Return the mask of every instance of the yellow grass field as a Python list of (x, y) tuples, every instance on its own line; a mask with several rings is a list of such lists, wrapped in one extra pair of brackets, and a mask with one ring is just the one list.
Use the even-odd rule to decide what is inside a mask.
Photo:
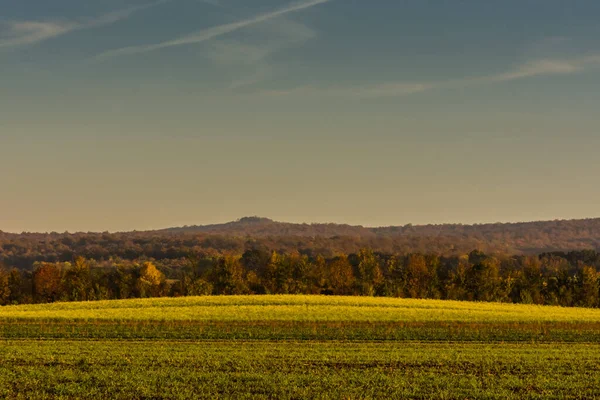
[(143, 299), (36, 305), (9, 306), (0, 308), (0, 320), (63, 320), (76, 321), (97, 320), (120, 321), (336, 321), (359, 322), (449, 322), (476, 323), (525, 323), (548, 322), (575, 323), (600, 323), (600, 309), (572, 308), (515, 304), (383, 298), (294, 295), (270, 295), (266, 296), (238, 296)]

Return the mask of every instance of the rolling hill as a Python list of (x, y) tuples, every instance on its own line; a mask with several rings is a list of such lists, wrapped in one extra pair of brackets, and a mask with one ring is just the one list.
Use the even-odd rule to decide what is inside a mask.
[(261, 238), (288, 237), (332, 238), (349, 237), (365, 240), (409, 238), (422, 238), (467, 241), (476, 244), (494, 244), (524, 252), (591, 249), (600, 249), (600, 218), (511, 223), (495, 223), (470, 225), (456, 224), (424, 225), (410, 225), (368, 228), (368, 227), (329, 223), (304, 224), (280, 222), (260, 217), (245, 217), (235, 221), (221, 224), (189, 226), (168, 229), (156, 232), (181, 233), (197, 233), (228, 236)]

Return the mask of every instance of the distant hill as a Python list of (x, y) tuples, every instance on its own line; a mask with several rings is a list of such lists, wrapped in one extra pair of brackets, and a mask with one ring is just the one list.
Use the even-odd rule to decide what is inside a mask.
[(274, 250), (280, 252), (298, 252), (311, 256), (321, 255), (331, 257), (340, 254), (352, 254), (363, 248), (370, 248), (378, 252), (390, 254), (405, 254), (416, 252), (455, 256), (477, 250), (495, 254), (518, 255), (589, 250), (600, 251), (600, 218), (590, 219), (518, 223), (421, 225), (412, 225), (372, 228), (339, 224), (303, 224), (279, 222), (266, 218), (246, 217), (229, 223), (200, 226), (187, 226), (154, 231), (109, 233), (31, 233), (13, 234), (0, 232), (0, 265), (28, 268), (36, 261), (69, 261), (80, 255), (90, 259), (105, 260), (116, 258), (133, 260), (146, 257), (159, 260), (184, 258), (193, 253), (221, 254), (226, 252), (240, 254), (250, 249)]
[(544, 251), (592, 249), (600, 249), (600, 218), (573, 220), (564, 220), (512, 223), (495, 223), (470, 225), (456, 224), (391, 226), (387, 227), (370, 228), (343, 224), (327, 223), (305, 224), (277, 222), (268, 218), (256, 217), (245, 217), (236, 221), (220, 224), (171, 228), (163, 231), (174, 233), (200, 233), (216, 235), (263, 238), (268, 237), (294, 237), (329, 238), (348, 237), (372, 240), (379, 238), (395, 239), (405, 237), (454, 240), (458, 242), (466, 241), (475, 244), (483, 244), (489, 247), (509, 249), (524, 253)]
[(192, 232), (223, 235), (261, 237), (288, 236), (317, 237), (329, 238), (339, 236), (366, 237), (372, 237), (376, 236), (376, 232), (372, 229), (344, 224), (326, 223), (301, 224), (297, 223), (276, 222), (268, 218), (253, 216), (255, 217), (245, 217), (238, 220), (221, 224), (177, 227), (163, 230), (169, 232)]

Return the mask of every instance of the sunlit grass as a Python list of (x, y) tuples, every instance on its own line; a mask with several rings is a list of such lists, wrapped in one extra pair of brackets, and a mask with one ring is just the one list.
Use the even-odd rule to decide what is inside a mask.
[(275, 295), (271, 296), (237, 296), (140, 299), (108, 301), (11, 306), (0, 308), (0, 320), (77, 320), (141, 321), (147, 320), (172, 321), (322, 321), (441, 322), (483, 323), (488, 322), (522, 323), (535, 322), (600, 322), (600, 310), (593, 309), (497, 303), (482, 303), (433, 300), (295, 295)]
[(61, 398), (174, 399), (206, 398), (313, 399), (361, 399), (368, 398), (391, 399), (479, 399), (567, 398), (590, 399), (600, 397), (600, 376), (598, 362), (600, 348), (597, 344), (459, 343), (331, 342), (245, 342), (229, 341), (207, 342), (147, 341), (26, 341), (0, 341), (0, 398), (47, 399)]
[(0, 398), (46, 399), (55, 398), (163, 398), (176, 399), (199, 398), (332, 398), (511, 398), (598, 398), (600, 383), (600, 310), (592, 309), (489, 303), (358, 297), (300, 296), (271, 296), (189, 297), (12, 306), (0, 308)]

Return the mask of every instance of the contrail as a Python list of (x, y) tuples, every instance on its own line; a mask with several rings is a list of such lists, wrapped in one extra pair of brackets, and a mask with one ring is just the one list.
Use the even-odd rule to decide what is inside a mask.
[(171, 40), (148, 45), (132, 46), (107, 51), (98, 55), (93, 59), (100, 61), (123, 55), (129, 55), (149, 52), (165, 48), (193, 44), (200, 43), (231, 32), (256, 24), (291, 13), (310, 8), (328, 2), (332, 0), (311, 0), (289, 5), (286, 7), (248, 19), (236, 22), (221, 25), (203, 30)]

